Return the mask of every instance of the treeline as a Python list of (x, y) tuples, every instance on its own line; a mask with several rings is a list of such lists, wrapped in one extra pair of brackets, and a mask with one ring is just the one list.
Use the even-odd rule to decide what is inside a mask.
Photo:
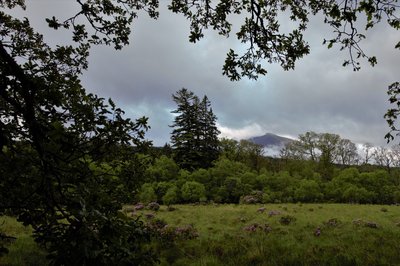
[(283, 158), (299, 160), (309, 160), (318, 162), (325, 167), (329, 167), (331, 164), (350, 165), (375, 164), (386, 168), (389, 172), (391, 167), (400, 167), (400, 145), (394, 145), (389, 148), (383, 147), (375, 147), (368, 143), (364, 143), (361, 147), (357, 148), (356, 144), (349, 140), (340, 137), (339, 135), (330, 133), (318, 133), (311, 131), (299, 135), (297, 140), (295, 140), (287, 144), (281, 151), (280, 157)]
[(167, 205), (181, 203), (209, 202), (222, 203), (269, 203), (292, 202), (324, 202), (347, 203), (393, 204), (400, 202), (400, 170), (394, 167), (390, 171), (377, 165), (346, 166), (333, 164), (326, 170), (319, 161), (270, 158), (262, 156), (259, 146), (247, 141), (222, 140), (222, 143), (236, 144), (236, 150), (221, 150), (221, 154), (212, 167), (205, 169), (201, 168), (191, 171), (180, 168), (172, 158), (162, 155), (149, 164), (145, 174), (145, 182), (142, 186), (137, 196), (137, 201), (146, 202), (156, 201)]
[[(337, 134), (308, 132), (299, 135), (298, 140), (289, 143), (282, 149), (280, 158), (269, 158), (264, 156), (264, 147), (246, 140), (218, 139), (219, 132), (216, 126), (216, 116), (212, 113), (211, 103), (205, 95), (202, 100), (192, 92), (183, 88), (172, 96), (178, 108), (171, 113), (176, 114), (172, 127), (171, 140), (172, 146), (166, 145), (160, 149), (153, 149), (150, 157), (148, 153), (145, 157), (144, 182), (135, 200), (146, 203), (156, 201), (167, 205), (179, 203), (209, 202), (226, 203), (328, 202), (390, 204), (400, 202), (400, 170), (392, 167), (396, 160), (400, 161), (400, 149), (375, 148), (368, 144), (363, 145), (364, 154), (360, 155), (355, 144)], [(373, 160), (375, 164), (370, 164)]]

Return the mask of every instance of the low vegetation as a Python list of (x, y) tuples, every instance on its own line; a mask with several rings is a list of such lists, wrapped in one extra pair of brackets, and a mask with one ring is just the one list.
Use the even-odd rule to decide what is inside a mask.
[[(399, 248), (400, 244), (398, 240), (400, 236), (400, 208), (396, 206), (330, 204), (278, 204), (256, 205), (177, 205), (175, 211), (170, 211), (164, 206), (149, 219), (143, 216), (149, 225), (163, 220), (166, 228), (186, 228), (191, 227), (197, 234), (197, 238), (177, 239), (173, 242), (157, 242), (156, 246), (161, 254), (161, 265), (397, 265), (400, 260)], [(145, 210), (139, 213), (144, 214), (152, 211)], [(265, 208), (263, 212), (257, 210)]]
[(174, 160), (163, 155), (152, 162), (148, 167), (145, 174), (145, 181), (135, 199), (139, 202), (149, 202), (156, 201), (166, 205), (212, 201), (218, 203), (293, 203), (297, 202), (310, 203), (320, 202), (333, 203), (393, 204), (400, 203), (400, 172), (398, 168), (393, 168), (389, 171), (377, 165), (344, 166), (331, 164), (329, 168), (322, 168), (319, 162), (300, 160), (288, 160), (259, 157), (260, 170), (253, 168), (245, 159), (239, 160), (230, 159), (223, 154), (215, 163), (213, 167), (206, 169), (198, 169), (191, 172), (179, 168)]
[(0, 246), (4, 245), (8, 248), (8, 252), (4, 256), (0, 256), (0, 265), (47, 265), (48, 263), (46, 259), (46, 252), (42, 249), (38, 247), (31, 235), (32, 233), (32, 228), (28, 226), (24, 226), (20, 223), (14, 218), (6, 216), (2, 216), (0, 219)]
[[(400, 207), (393, 205), (312, 204), (298, 204), (268, 204), (258, 205), (237, 204), (179, 205), (154, 208), (153, 204), (138, 208), (134, 206), (125, 206), (123, 212), (133, 219), (139, 218), (153, 230), (153, 248), (159, 253), (159, 265), (396, 265), (400, 259), (398, 251), (400, 247)], [(0, 221), (2, 225), (2, 232), (18, 238), (6, 245), (10, 251), (8, 255), (0, 258), (0, 265), (46, 265), (45, 252), (36, 245), (30, 235), (31, 229), (16, 222), (14, 218), (2, 217)]]

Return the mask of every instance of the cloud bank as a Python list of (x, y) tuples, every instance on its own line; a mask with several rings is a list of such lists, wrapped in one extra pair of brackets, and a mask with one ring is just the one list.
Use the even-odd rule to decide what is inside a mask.
[[(131, 45), (118, 52), (109, 47), (96, 47), (91, 51), (89, 69), (82, 77), (83, 83), (88, 90), (104, 97), (111, 97), (132, 117), (148, 116), (151, 129), (146, 136), (157, 145), (164, 145), (169, 139), (173, 117), (170, 111), (175, 108), (171, 95), (182, 87), (187, 88), (199, 96), (207, 95), (211, 101), (214, 112), (218, 118), (218, 125), (222, 136), (238, 139), (259, 135), (269, 132), (293, 136), (309, 131), (336, 133), (357, 143), (369, 142), (375, 145), (385, 145), (384, 135), (389, 131), (383, 116), (388, 107), (386, 91), (388, 85), (399, 79), (400, 52), (394, 50), (394, 46), (399, 39), (399, 34), (382, 24), (368, 32), (367, 39), (362, 43), (365, 53), (378, 56), (378, 65), (372, 68), (364, 61), (360, 72), (353, 72), (351, 68), (345, 68), (341, 66), (348, 55), (335, 47), (328, 50), (322, 44), (322, 40), (332, 35), (331, 30), (322, 23), (322, 18), (317, 17), (312, 19), (306, 37), (311, 46), (311, 54), (298, 62), (294, 71), (285, 71), (276, 65), (268, 65), (268, 74), (256, 81), (242, 80), (238, 82), (231, 82), (222, 75), (222, 66), (229, 48), (243, 49), (240, 43), (232, 39), (225, 39), (211, 31), (207, 31), (205, 38), (195, 45), (188, 42), (189, 24), (182, 16), (173, 14), (166, 9), (166, 2), (161, 1), (160, 18), (156, 21), (141, 15), (135, 22), (132, 30)], [(45, 28), (44, 18), (55, 15), (60, 15), (73, 10), (74, 1), (27, 0), (28, 7), (27, 16), (31, 17), (33, 24), (43, 31), (47, 39), (54, 43), (67, 37), (59, 33), (55, 33)]]

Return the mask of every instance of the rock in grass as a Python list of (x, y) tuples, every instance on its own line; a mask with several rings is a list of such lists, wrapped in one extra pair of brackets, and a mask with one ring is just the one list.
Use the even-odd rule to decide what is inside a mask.
[(359, 226), (363, 224), (363, 221), (360, 219), (356, 219), (352, 221), (353, 224)]
[(321, 233), (321, 228), (319, 227), (318, 226), (314, 233), (315, 236), (319, 237)]
[(268, 214), (271, 218), (271, 216), (281, 215), (282, 213), (280, 211), (276, 210), (272, 210), (268, 212)]
[(265, 224), (263, 228), (263, 231), (266, 232), (271, 232), (272, 230), (272, 228), (267, 224)]
[(147, 209), (151, 210), (156, 211), (160, 209), (160, 205), (156, 202), (151, 202), (147, 205)]
[(135, 207), (136, 206), (124, 206), (123, 209), (123, 211), (127, 213), (132, 212), (134, 212), (136, 210)]
[(239, 217), (238, 220), (239, 221), (243, 223), (247, 221), (247, 218), (243, 217)]
[(168, 206), (167, 209), (167, 211), (175, 211), (176, 209), (176, 208), (172, 206)]
[(284, 225), (288, 225), (296, 221), (296, 218), (294, 216), (288, 215), (284, 215), (286, 216), (282, 216), (279, 221), (280, 223), (280, 224)]
[(244, 227), (243, 230), (249, 232), (251, 232), (262, 231), (267, 233), (272, 231), (272, 228), (267, 224), (262, 225), (257, 223), (254, 223)]
[(244, 231), (253, 232), (257, 231), (257, 229), (261, 226), (257, 223), (255, 223), (244, 227), (243, 229)]
[(187, 225), (185, 226), (177, 227), (175, 230), (175, 232), (176, 236), (181, 238), (184, 239), (194, 239), (198, 237), (199, 235), (196, 229), (191, 225)]
[(167, 224), (164, 220), (160, 219), (155, 219), (151, 220), (148, 224), (148, 226), (152, 229), (156, 230), (160, 230), (167, 226)]
[(330, 219), (326, 222), (324, 224), (330, 227), (336, 227), (342, 222), (336, 218), (332, 218)]
[(374, 228), (375, 229), (379, 228), (378, 224), (374, 222), (370, 221), (364, 221), (361, 219), (355, 219), (357, 220), (353, 220), (353, 224), (358, 226), (362, 226), (370, 228)]
[(375, 229), (379, 227), (377, 223), (368, 221), (367, 222), (366, 221), (364, 225), (365, 227), (374, 228)]
[(155, 216), (155, 214), (153, 213), (146, 213), (145, 216), (148, 220), (149, 218), (149, 220), (154, 218)]
[(261, 213), (265, 213), (263, 212), (267, 209), (264, 207), (262, 207), (256, 210), (258, 211), (256, 212)]
[(137, 203), (134, 207), (135, 210), (141, 210), (145, 208), (144, 204), (140, 203)]
[(243, 196), (240, 201), (243, 204), (254, 204), (259, 203), (259, 201), (255, 196), (251, 195), (245, 195), (247, 196)]

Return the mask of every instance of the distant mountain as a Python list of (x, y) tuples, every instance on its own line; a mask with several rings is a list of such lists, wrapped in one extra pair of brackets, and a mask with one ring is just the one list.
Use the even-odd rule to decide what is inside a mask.
[(286, 145), (288, 143), (293, 141), (294, 140), (289, 138), (283, 137), (275, 134), (269, 133), (264, 134), (266, 135), (253, 137), (249, 139), (248, 140), (254, 143), (261, 145), (265, 147), (282, 147)]

